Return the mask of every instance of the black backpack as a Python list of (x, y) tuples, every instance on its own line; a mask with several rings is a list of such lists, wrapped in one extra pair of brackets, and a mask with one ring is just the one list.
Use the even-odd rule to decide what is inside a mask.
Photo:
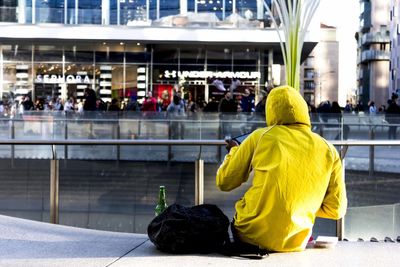
[(173, 204), (166, 209), (163, 213), (153, 219), (150, 223), (147, 230), (150, 239), (158, 249), (164, 252), (172, 253), (176, 254), (181, 253), (211, 253), (220, 251), (225, 242), (229, 241), (228, 226), (229, 228), (229, 221), (227, 217), (216, 205), (206, 204), (190, 207), (185, 207), (177, 204)]

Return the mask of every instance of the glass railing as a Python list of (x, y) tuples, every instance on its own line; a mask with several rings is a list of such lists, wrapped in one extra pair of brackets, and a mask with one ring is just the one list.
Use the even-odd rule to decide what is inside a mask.
[[(74, 115), (70, 117), (61, 114), (48, 116), (34, 117), (3, 119), (0, 143), (1, 160), (0, 213), (34, 220), (59, 222), (60, 224), (115, 231), (145, 233), (148, 222), (152, 219), (159, 185), (167, 186), (167, 200), (185, 205), (192, 205), (203, 202), (218, 204), (230, 218), (234, 215), (234, 202), (251, 186), (251, 180), (233, 192), (220, 192), (215, 185), (215, 173), (225, 154), (222, 127), (221, 123), (227, 123), (231, 128), (231, 136), (250, 130), (256, 125), (261, 127), (262, 121), (249, 116), (238, 119), (242, 114), (221, 117), (217, 114), (196, 114), (196, 118), (172, 121), (159, 114), (143, 119), (143, 114), (137, 113), (127, 116), (114, 114), (114, 120), (94, 114), (91, 118)], [(400, 182), (398, 178), (400, 158), (400, 141), (387, 141), (385, 137), (389, 126), (382, 116), (375, 116), (357, 115), (344, 116), (340, 124), (321, 121), (313, 124), (323, 129), (323, 134), (332, 137), (346, 125), (350, 127), (348, 140), (331, 140), (345, 156), (345, 171), (349, 205), (342, 236), (351, 240), (400, 236), (400, 226), (398, 209)], [(314, 229), (314, 235), (336, 235), (336, 221), (318, 219)], [(170, 137), (173, 122), (185, 124), (184, 139), (174, 140)]]
[[(0, 22), (29, 23), (79, 24), (104, 25), (121, 25), (141, 27), (163, 27), (198, 28), (272, 28), (271, 20), (265, 12), (264, 7), (259, 10), (254, 6), (240, 7), (241, 12), (232, 12), (232, 2), (229, 8), (222, 12), (222, 8), (213, 7), (212, 1), (209, 3), (204, 3), (204, 8), (195, 9), (191, 8), (183, 14), (180, 14), (181, 10), (175, 3), (168, 3), (168, 6), (149, 6), (132, 3), (128, 3), (117, 1), (105, 1), (102, 3), (93, 4), (92, 8), (88, 5), (79, 7), (74, 5), (61, 3), (51, 5), (46, 1), (40, 1), (33, 10), (31, 4), (8, 7), (0, 6)], [(102, 14), (101, 4), (110, 5), (109, 9), (104, 9)], [(257, 15), (260, 10), (263, 15), (259, 19)], [(20, 16), (23, 12), (24, 16)]]

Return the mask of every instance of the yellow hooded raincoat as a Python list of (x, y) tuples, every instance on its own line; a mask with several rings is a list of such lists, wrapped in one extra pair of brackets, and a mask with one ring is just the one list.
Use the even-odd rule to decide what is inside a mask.
[(347, 206), (346, 193), (340, 158), (336, 149), (321, 137), (311, 131), (308, 107), (302, 97), (295, 89), (288, 87), (280, 87), (272, 90), (267, 99), (266, 110), (267, 127), (256, 130), (239, 146), (233, 147), (218, 170), (216, 180), (217, 186), (224, 191), (229, 191), (239, 186), (248, 179), (250, 172), (254, 170), (254, 175), (252, 185), (242, 198), (235, 204), (236, 212), (234, 219), (234, 226), (240, 239), (245, 242), (256, 245), (268, 250), (282, 252), (304, 250), (309, 239), (316, 216), (331, 219), (338, 219), (344, 216)]

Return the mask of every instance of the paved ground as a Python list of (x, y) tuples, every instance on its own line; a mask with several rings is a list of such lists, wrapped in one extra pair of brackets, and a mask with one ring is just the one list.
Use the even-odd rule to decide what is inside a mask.
[(0, 266), (14, 267), (19, 266), (23, 267), (38, 266), (42, 267), (51, 266), (60, 266), (64, 267), (73, 266), (109, 266), (116, 267), (131, 266), (150, 267), (164, 266), (228, 266), (232, 267), (239, 266), (332, 266), (399, 266), (400, 260), (400, 243), (340, 242), (335, 248), (327, 249), (308, 248), (305, 252), (297, 253), (281, 253), (273, 254), (262, 260), (252, 260), (232, 258), (216, 254), (206, 255), (170, 255), (158, 252), (145, 235), (135, 234), (128, 234), (90, 230), (50, 224), (4, 216), (0, 216)]

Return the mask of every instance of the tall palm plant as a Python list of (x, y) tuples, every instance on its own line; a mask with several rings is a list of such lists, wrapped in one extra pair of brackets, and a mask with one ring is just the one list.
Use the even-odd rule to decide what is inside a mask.
[[(264, 1), (264, 6), (268, 11), (279, 36), (281, 49), (282, 51), (285, 67), (286, 81), (288, 85), (300, 90), (300, 59), (306, 32), (321, 0), (271, 0), (271, 9), (265, 0)], [(277, 14), (280, 21), (280, 25), (277, 22), (271, 10), (272, 8)], [(282, 29), (283, 33), (282, 35), (279, 25)]]

